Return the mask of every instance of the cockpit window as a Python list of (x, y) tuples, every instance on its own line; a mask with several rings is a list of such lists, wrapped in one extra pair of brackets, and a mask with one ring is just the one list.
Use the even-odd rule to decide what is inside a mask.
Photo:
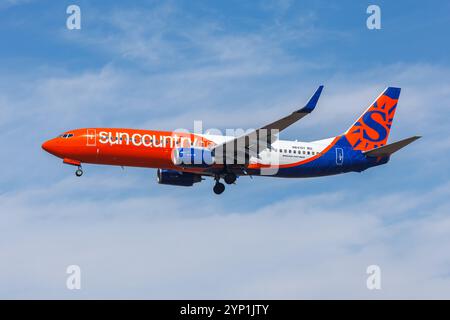
[(68, 133), (60, 135), (61, 138), (66, 138), (64, 139), (70, 138), (74, 136), (75, 135), (71, 133)]

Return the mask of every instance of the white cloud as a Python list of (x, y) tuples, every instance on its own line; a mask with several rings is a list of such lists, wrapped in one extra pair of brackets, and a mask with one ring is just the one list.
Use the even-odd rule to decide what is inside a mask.
[[(409, 196), (416, 201), (415, 208), (423, 208), (413, 213), (410, 207), (399, 209), (414, 216), (386, 223), (384, 218), (392, 209), (392, 195), (349, 200), (352, 190), (344, 190), (338, 194), (322, 194), (311, 196), (294, 197), (256, 208), (252, 213), (217, 204), (217, 200), (209, 197), (199, 206), (186, 195), (174, 201), (167, 196), (129, 196), (125, 198), (102, 200), (90, 198), (70, 189), (72, 184), (64, 183), (49, 187), (44, 201), (36, 202), (36, 191), (23, 191), (16, 195), (2, 196), (1, 260), (9, 262), (2, 264), (0, 276), (1, 296), (37, 298), (49, 297), (196, 298), (307, 298), (315, 297), (334, 298), (449, 298), (447, 269), (450, 256), (447, 246), (450, 225), (448, 215), (450, 190), (447, 185), (431, 190), (428, 198), (416, 193)], [(65, 267), (70, 264), (80, 264), (84, 276), (82, 292), (74, 293), (65, 289)], [(383, 291), (371, 292), (365, 288), (365, 267), (375, 263), (382, 267)], [(117, 188), (115, 181), (99, 182), (106, 194)], [(122, 190), (130, 191), (134, 184), (128, 181)], [(100, 185), (97, 179), (86, 183), (94, 187)], [(401, 193), (397, 197), (406, 199)], [(71, 199), (75, 193), (78, 199)]]
[(33, 1), (34, 0), (1, 0), (0, 3), (0, 10), (2, 9), (6, 9), (12, 7), (29, 3)]

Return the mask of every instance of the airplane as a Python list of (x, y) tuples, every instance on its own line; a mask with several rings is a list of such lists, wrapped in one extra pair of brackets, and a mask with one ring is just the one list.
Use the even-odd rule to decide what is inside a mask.
[(322, 84), (303, 107), (278, 120), (239, 136), (229, 136), (183, 132), (112, 128), (87, 128), (68, 131), (43, 143), (42, 148), (49, 153), (62, 159), (64, 163), (78, 167), (74, 174), (79, 177), (83, 175), (82, 163), (152, 168), (157, 168), (157, 180), (159, 184), (179, 186), (192, 186), (208, 177), (214, 178), (215, 182), (213, 190), (216, 195), (225, 191), (225, 184), (221, 183), (221, 178), (227, 184), (234, 184), (239, 176), (267, 176), (289, 178), (319, 177), (350, 172), (361, 172), (369, 168), (385, 164), (389, 161), (392, 154), (421, 137), (413, 136), (393, 143), (387, 144), (401, 89), (394, 87), (387, 87), (357, 120), (343, 133), (335, 137), (309, 142), (290, 141), (279, 139), (279, 133), (312, 112), (315, 108), (323, 89)]

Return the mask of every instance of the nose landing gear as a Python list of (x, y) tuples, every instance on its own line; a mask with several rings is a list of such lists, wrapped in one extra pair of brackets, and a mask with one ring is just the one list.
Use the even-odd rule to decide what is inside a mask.
[(81, 177), (83, 175), (83, 171), (81, 166), (79, 166), (77, 170), (76, 169), (75, 174), (77, 177)]

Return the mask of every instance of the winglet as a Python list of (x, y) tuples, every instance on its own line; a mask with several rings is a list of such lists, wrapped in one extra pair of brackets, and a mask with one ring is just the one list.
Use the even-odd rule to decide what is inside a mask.
[(414, 136), (409, 138), (405, 139), (377, 148), (368, 151), (364, 151), (363, 154), (370, 157), (390, 156), (392, 154), (406, 146), (418, 139), (422, 137), (418, 136)]
[(303, 108), (297, 111), (297, 112), (302, 113), (309, 113), (313, 111), (316, 106), (317, 103), (321, 94), (322, 90), (324, 86), (322, 85), (320, 85), (316, 91), (307, 103)]

